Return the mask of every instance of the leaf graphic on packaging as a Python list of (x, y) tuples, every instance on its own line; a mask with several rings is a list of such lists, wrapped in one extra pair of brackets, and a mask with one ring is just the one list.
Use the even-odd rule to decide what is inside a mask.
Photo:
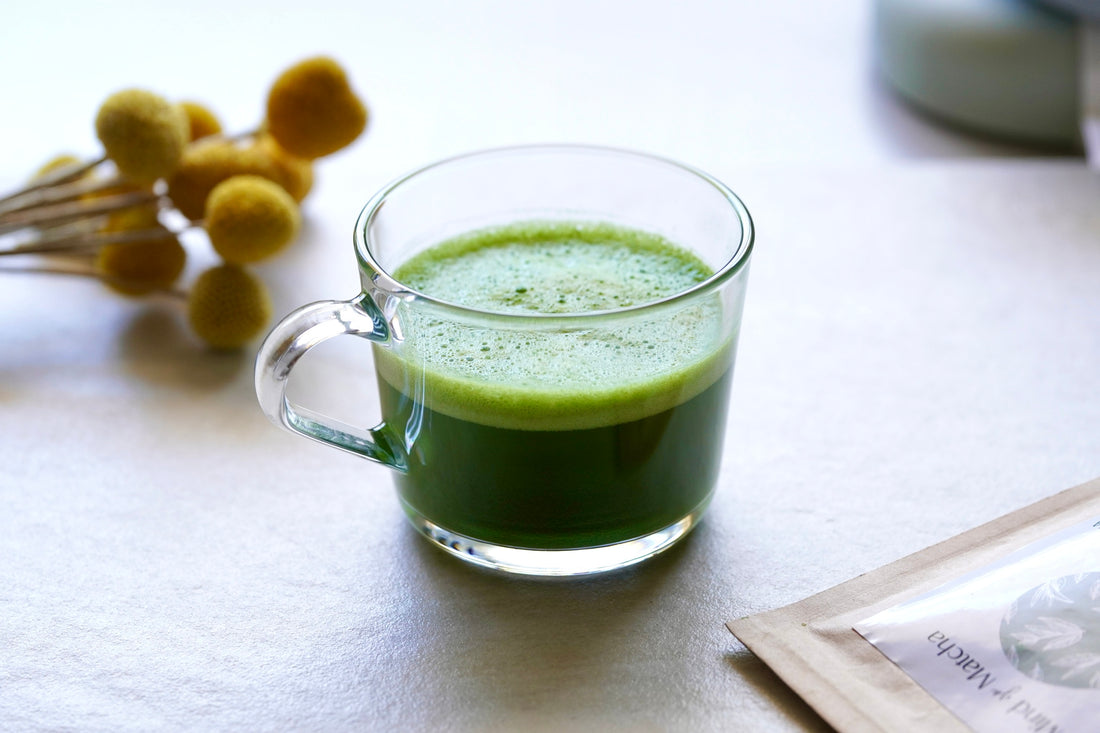
[(1066, 596), (1063, 590), (1064, 584), (1068, 577), (1063, 577), (1048, 581), (1035, 588), (1031, 593), (1030, 604), (1032, 608), (1042, 605), (1049, 607), (1053, 606), (1057, 603), (1072, 603), (1072, 599)]
[(1048, 684), (1083, 689), (1100, 689), (1100, 570), (1064, 576), (1034, 587), (1017, 598), (1002, 620), (1000, 631), (1001, 649), (1010, 664), (1025, 675)]
[(1084, 635), (1084, 629), (1078, 625), (1060, 618), (1049, 616), (1040, 616), (1035, 623), (1028, 624), (1020, 631), (1012, 632), (1012, 637), (1029, 649), (1040, 651), (1046, 651), (1064, 649), (1078, 643)]
[(1100, 687), (1100, 654), (1086, 652), (1063, 655), (1051, 661), (1050, 666), (1066, 670), (1060, 675), (1063, 680), (1079, 678), (1086, 678), (1088, 687)]

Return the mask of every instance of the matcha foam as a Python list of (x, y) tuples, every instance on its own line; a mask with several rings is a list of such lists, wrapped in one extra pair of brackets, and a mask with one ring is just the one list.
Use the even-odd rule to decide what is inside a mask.
[(685, 290), (709, 277), (713, 271), (698, 258), (653, 234), (602, 224), (526, 223), (470, 234), (451, 240), (418, 255), (397, 270), (397, 278), (418, 291), (449, 302), (488, 311), (517, 314), (564, 314), (611, 310), (655, 301)]
[[(405, 341), (393, 348), (379, 350), (379, 370), (388, 382), (417, 401), (452, 416), (501, 427), (537, 430), (581, 429), (636, 420), (674, 407), (704, 390), (725, 372), (731, 361), (729, 334), (723, 334), (721, 307), (716, 296), (683, 307), (590, 326), (582, 323), (568, 330), (497, 330), (444, 320), (413, 309), (400, 312)], [(686, 290), (710, 276), (713, 270), (691, 253), (654, 234), (603, 224), (529, 222), (470, 233), (427, 249), (396, 269), (396, 279), (420, 292), (441, 300), (491, 312), (517, 315), (572, 314), (611, 310), (653, 302)], [(424, 381), (417, 385), (420, 368), (405, 368), (409, 362), (423, 366)]]

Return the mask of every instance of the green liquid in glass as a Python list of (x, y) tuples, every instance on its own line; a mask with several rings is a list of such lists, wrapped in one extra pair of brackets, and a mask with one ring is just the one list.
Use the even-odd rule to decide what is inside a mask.
[[(376, 348), (383, 417), (389, 426), (404, 426), (409, 468), (396, 479), (405, 508), (450, 531), (499, 545), (545, 549), (591, 547), (634, 539), (662, 529), (707, 504), (719, 472), (735, 339), (724, 331), (720, 305), (713, 296), (680, 309), (667, 309), (641, 319), (563, 331), (493, 329), (443, 320), (419, 311), (402, 313), (403, 340), (398, 348)], [(709, 277), (711, 270), (696, 257), (655, 235), (605, 224), (529, 222), (470, 234), (439, 244), (412, 258), (394, 273), (401, 282), (438, 299), (487, 311), (518, 314), (602, 311), (652, 302), (685, 290)]]

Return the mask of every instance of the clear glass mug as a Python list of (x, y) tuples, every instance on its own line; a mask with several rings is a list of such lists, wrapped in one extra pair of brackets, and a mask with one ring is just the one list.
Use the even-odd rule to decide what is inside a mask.
[[(292, 313), (271, 331), (257, 357), (255, 381), (260, 407), (278, 426), (391, 467), (401, 503), (413, 526), (446, 551), (468, 562), (510, 572), (535, 575), (579, 575), (624, 567), (660, 552), (688, 533), (699, 520), (716, 486), (754, 232), (748, 211), (731, 190), (707, 174), (671, 161), (629, 151), (585, 146), (547, 145), (496, 149), (445, 160), (401, 178), (374, 196), (359, 216), (354, 235), (362, 292), (350, 300), (313, 303)], [(714, 272), (705, 281), (656, 301), (624, 308), (564, 314), (491, 312), (437, 299), (403, 284), (392, 274), (413, 255), (453, 237), (518, 222), (545, 222), (636, 230), (656, 234), (693, 253)], [(349, 379), (376, 378), (382, 419), (372, 427), (354, 428), (287, 400), (288, 380), (298, 359), (320, 342), (346, 333), (373, 341), (373, 364)]]

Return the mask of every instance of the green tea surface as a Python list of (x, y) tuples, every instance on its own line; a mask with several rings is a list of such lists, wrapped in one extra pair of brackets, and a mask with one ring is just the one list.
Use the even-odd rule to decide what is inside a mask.
[[(415, 307), (398, 312), (403, 331), (402, 342), (380, 351), (379, 370), (390, 384), (433, 410), (487, 425), (534, 430), (560, 430), (599, 427), (638, 419), (669, 409), (700, 393), (726, 371), (732, 355), (717, 296), (695, 299), (684, 306), (593, 322), (582, 318), (566, 327), (549, 328), (507, 317), (486, 315), (484, 326), (425, 312)], [(527, 222), (468, 234), (437, 245), (413, 257), (394, 272), (402, 283), (436, 299), (498, 314), (519, 315), (592, 313), (651, 303), (690, 289), (713, 273), (697, 256), (653, 234), (606, 224)]]
[(401, 266), (396, 274), (399, 280), (421, 292), (444, 301), (493, 312), (520, 314), (566, 314), (610, 310), (652, 302), (681, 292), (708, 278), (713, 271), (698, 258), (655, 234), (603, 224), (524, 223), (467, 235), (426, 250)]

